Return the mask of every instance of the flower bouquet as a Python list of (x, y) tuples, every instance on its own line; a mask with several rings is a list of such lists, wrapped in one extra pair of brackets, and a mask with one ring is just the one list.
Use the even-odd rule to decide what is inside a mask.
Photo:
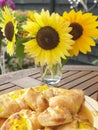
[[(10, 55), (16, 54), (19, 59), (23, 59), (25, 56), (27, 54), (35, 60), (35, 64), (38, 64), (45, 70), (42, 76), (43, 81), (50, 84), (58, 83), (60, 81), (62, 73), (62, 66), (66, 63), (69, 58), (75, 55), (76, 56), (81, 52), (85, 54), (88, 52), (91, 52), (91, 46), (95, 46), (96, 45), (94, 39), (94, 38), (98, 38), (98, 25), (97, 16), (95, 16), (91, 13), (83, 13), (81, 10), (76, 12), (74, 9), (69, 12), (64, 11), (62, 15), (55, 13), (54, 12), (50, 14), (49, 10), (45, 11), (43, 8), (40, 12), (34, 11), (30, 11), (26, 12), (26, 16), (22, 22), (19, 19), (19, 17), (17, 17), (17, 13), (15, 11), (11, 11), (9, 8), (5, 7), (3, 8), (5, 9), (1, 10), (0, 25), (1, 30), (6, 41), (7, 49), (7, 53)], [(49, 77), (49, 74), (51, 74), (51, 77)]]
[(95, 42), (93, 38), (97, 38), (98, 36), (98, 28), (97, 30), (98, 24), (97, 17), (92, 15), (91, 13), (87, 13), (83, 14), (82, 11), (74, 12), (76, 11), (72, 10), (69, 13), (65, 12), (62, 15), (62, 16), (57, 13), (53, 13), (51, 14), (47, 11), (42, 10), (40, 14), (36, 12), (31, 14), (33, 15), (32, 20), (27, 21), (25, 25), (23, 25), (24, 30), (27, 31), (32, 38), (27, 42), (24, 45), (25, 52), (30, 55), (30, 56), (35, 58), (35, 64), (40, 63), (43, 69), (42, 76), (42, 80), (47, 83), (52, 84), (58, 83), (60, 81), (62, 74), (62, 66), (66, 63), (69, 58), (75, 55), (76, 56), (81, 52), (85, 54), (88, 52), (91, 52), (91, 46), (95, 46)]

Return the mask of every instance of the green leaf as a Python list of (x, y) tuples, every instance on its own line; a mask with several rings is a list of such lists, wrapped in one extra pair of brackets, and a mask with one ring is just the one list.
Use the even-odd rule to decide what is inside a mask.
[(19, 40), (17, 40), (16, 45), (16, 56), (18, 59), (20, 67), (22, 67), (22, 63), (24, 58), (26, 54), (24, 52), (24, 47), (23, 43), (27, 42), (28, 40), (28, 38), (19, 38)]
[(93, 65), (98, 65), (98, 59), (97, 59), (93, 61), (92, 62)]
[(61, 58), (63, 59), (61, 59), (62, 67), (67, 63), (70, 57), (66, 57), (66, 59)]
[(23, 58), (19, 57), (18, 60), (18, 61), (20, 68), (22, 68)]

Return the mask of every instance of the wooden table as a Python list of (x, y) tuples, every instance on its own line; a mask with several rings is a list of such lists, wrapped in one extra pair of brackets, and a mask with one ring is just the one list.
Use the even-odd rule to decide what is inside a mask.
[[(85, 94), (91, 97), (96, 100), (98, 100), (98, 68), (97, 66), (73, 65), (65, 65), (63, 71), (63, 76), (61, 82), (56, 85), (56, 87), (69, 88), (67, 89), (76, 88), (84, 90)], [(44, 84), (41, 81), (40, 69), (38, 68), (33, 68), (31, 69), (26, 69), (14, 72), (12, 72), (2, 75), (0, 75), (0, 94), (2, 94), (18, 89), (36, 86)]]

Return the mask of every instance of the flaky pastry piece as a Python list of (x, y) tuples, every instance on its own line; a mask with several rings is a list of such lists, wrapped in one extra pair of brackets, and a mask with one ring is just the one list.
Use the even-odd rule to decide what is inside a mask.
[(65, 94), (69, 92), (69, 90), (67, 89), (59, 88), (51, 87), (50, 88), (43, 91), (42, 92), (42, 93), (44, 96), (45, 97), (48, 99), (55, 96), (62, 95), (67, 95)]
[(21, 109), (19, 105), (16, 101), (12, 99), (6, 94), (2, 95), (0, 97), (0, 118), (7, 118), (14, 113), (20, 111)]
[(14, 113), (19, 111), (23, 109), (31, 109), (37, 111), (41, 111), (45, 110), (48, 106), (48, 102), (46, 98), (39, 92), (36, 91), (32, 88), (28, 88), (26, 89), (16, 90), (12, 92), (5, 94), (1, 95), (0, 98), (0, 118), (7, 118)]
[(37, 118), (39, 114), (39, 113), (29, 110), (25, 110), (27, 109), (23, 110), (20, 110), (22, 111), (13, 114), (4, 122), (0, 130), (35, 130), (43, 128), (42, 127), (39, 123)]
[(52, 126), (54, 127), (49, 126), (51, 127), (48, 126), (43, 129), (46, 130), (97, 130), (97, 129), (93, 127), (93, 126), (89, 121), (85, 119), (82, 119), (79, 117), (75, 118), (72, 120), (72, 122), (65, 124), (57, 126)]
[(0, 118), (0, 128), (2, 126), (6, 119), (7, 118)]
[(47, 126), (42, 130), (57, 130), (57, 127), (59, 126), (51, 126), (53, 127), (49, 126)]
[(52, 97), (49, 99), (49, 106), (52, 108), (56, 106), (59, 106), (61, 108), (66, 108), (73, 114), (77, 113), (79, 110), (81, 106), (84, 101), (84, 94), (82, 90), (79, 90), (75, 89), (73, 90), (69, 90), (68, 93), (67, 91), (65, 95), (60, 95)]
[(65, 108), (61, 109), (60, 107), (56, 106), (54, 108), (48, 107), (46, 110), (39, 114), (38, 119), (39, 123), (43, 126), (56, 126), (61, 124), (68, 123), (72, 121), (72, 116), (68, 109)]
[(7, 118), (14, 113), (20, 111), (22, 109), (29, 109), (29, 107), (25, 100), (24, 99), (24, 94), (26, 90), (27, 92), (27, 89), (22, 89), (20, 90), (16, 90), (12, 92), (7, 93), (2, 95), (0, 95), (0, 118)]
[(39, 112), (43, 111), (49, 106), (48, 101), (41, 93), (42, 92), (38, 92), (33, 89), (34, 88), (30, 88), (25, 92), (24, 97), (24, 99), (30, 108), (35, 111), (41, 111)]
[(70, 123), (59, 126), (58, 126), (56, 130), (97, 130), (97, 129), (93, 127), (91, 123), (87, 120), (82, 120), (78, 118), (76, 119), (75, 119)]
[(82, 90), (77, 90), (78, 89), (74, 90), (71, 90), (67, 91), (65, 95), (60, 95), (49, 98), (49, 107), (38, 116), (38, 119), (41, 125), (46, 126), (54, 126), (62, 124), (71, 122), (72, 120), (72, 116), (76, 114), (79, 110), (84, 100), (84, 94)]
[(16, 101), (19, 105), (21, 109), (29, 109), (29, 107), (25, 100), (24, 101), (24, 96), (25, 92), (30, 88), (25, 88), (27, 89), (22, 89), (13, 91), (9, 93), (6, 94), (11, 98), (11, 99)]

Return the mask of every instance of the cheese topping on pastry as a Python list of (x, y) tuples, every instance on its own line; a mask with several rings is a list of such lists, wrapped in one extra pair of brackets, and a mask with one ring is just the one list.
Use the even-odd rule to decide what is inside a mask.
[(22, 90), (18, 90), (8, 93), (8, 96), (14, 100), (15, 100), (20, 97), (20, 96), (24, 94), (25, 90), (24, 92), (24, 89), (20, 89)]
[(30, 110), (21, 110), (21, 111), (11, 115), (3, 124), (0, 130), (32, 130), (32, 123), (30, 119), (29, 118), (31, 114), (32, 116), (32, 111)]
[(0, 113), (4, 112), (3, 111), (3, 108), (1, 106), (0, 108)]
[(46, 84), (42, 86), (38, 86), (34, 88), (33, 86), (34, 91), (35, 90), (38, 92), (43, 92), (44, 90), (48, 90), (49, 88), (50, 87)]
[(9, 130), (28, 130), (28, 126), (29, 128), (28, 123), (28, 122), (26, 118), (25, 119), (23, 115), (19, 115), (17, 114), (14, 118), (9, 121), (9, 127), (10, 125)]

